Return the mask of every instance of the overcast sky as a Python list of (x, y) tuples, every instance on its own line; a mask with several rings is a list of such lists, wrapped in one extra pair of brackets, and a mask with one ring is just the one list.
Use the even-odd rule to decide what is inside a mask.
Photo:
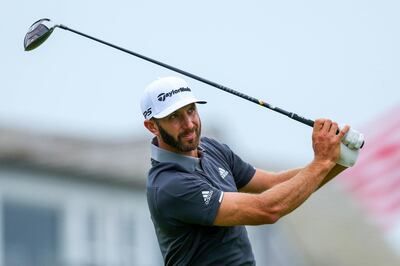
[[(106, 1), (102, 0), (90, 1), (26, 1), (16, 0), (3, 3), (0, 12), (1, 32), (0, 125), (30, 128), (51, 132), (107, 138), (138, 136), (150, 138), (143, 127), (139, 103), (141, 92), (147, 84), (157, 77), (175, 74), (170, 71), (58, 28), (45, 44), (30, 53), (23, 51), (23, 38), (29, 26), (38, 19), (47, 17), (59, 23), (180, 68), (309, 118), (325, 117), (360, 128), (377, 116), (400, 102), (400, 72), (399, 1), (358, 1), (354, 0), (324, 1), (210, 1), (134, 1), (124, 0)], [(311, 128), (251, 103), (193, 80), (187, 79), (198, 97), (208, 100), (208, 104), (199, 108), (204, 128), (218, 127), (224, 133), (223, 139), (245, 159), (252, 161), (282, 160), (296, 164), (306, 162), (312, 158), (311, 141)]]

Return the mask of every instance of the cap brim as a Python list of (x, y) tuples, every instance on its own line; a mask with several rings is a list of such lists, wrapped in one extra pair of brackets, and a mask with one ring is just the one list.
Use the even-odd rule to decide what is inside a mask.
[(194, 103), (205, 104), (208, 102), (196, 99), (191, 98), (193, 99), (188, 99), (181, 101), (180, 101), (169, 107), (161, 112), (157, 114), (153, 115), (153, 117), (158, 119), (163, 118), (167, 116), (177, 110), (189, 104)]

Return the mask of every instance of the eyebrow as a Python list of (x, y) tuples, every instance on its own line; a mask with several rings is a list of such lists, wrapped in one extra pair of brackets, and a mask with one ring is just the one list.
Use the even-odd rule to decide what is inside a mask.
[(188, 109), (193, 108), (197, 110), (196, 105), (195, 103), (192, 103), (187, 105), (183, 107), (181, 107), (181, 108), (173, 112), (166, 117), (166, 118), (170, 118), (170, 116), (174, 115), (178, 115), (177, 111), (178, 113), (178, 110), (179, 110), (183, 108), (184, 108), (184, 110)]
[(192, 103), (188, 105), (188, 109), (189, 108), (193, 107), (196, 108), (196, 104), (194, 103)]

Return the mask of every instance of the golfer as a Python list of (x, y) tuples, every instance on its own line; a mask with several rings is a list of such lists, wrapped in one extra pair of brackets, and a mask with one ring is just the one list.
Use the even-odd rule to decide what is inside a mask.
[(214, 139), (201, 136), (201, 121), (196, 105), (207, 103), (193, 96), (193, 90), (183, 79), (176, 77), (166, 77), (155, 80), (146, 87), (141, 100), (141, 109), (145, 119), (143, 124), (154, 136), (151, 145), (151, 168), (148, 175), (147, 192), (148, 205), (165, 265), (255, 265), (255, 261), (246, 230), (244, 225), (272, 224), (301, 205), (311, 194), (342, 171), (355, 163), (358, 153), (341, 144), (341, 140), (349, 129), (347, 125), (337, 133), (339, 125), (327, 119), (316, 119), (312, 134), (313, 160), (302, 168), (276, 173), (258, 169), (244, 161), (227, 146)]

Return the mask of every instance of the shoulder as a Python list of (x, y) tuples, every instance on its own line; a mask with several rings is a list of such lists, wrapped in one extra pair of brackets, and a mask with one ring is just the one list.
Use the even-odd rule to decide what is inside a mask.
[(182, 167), (178, 164), (174, 163), (162, 163), (156, 162), (149, 171), (148, 178), (148, 186), (159, 187), (164, 187), (173, 185), (173, 183), (178, 183), (180, 180), (191, 179), (192, 175), (189, 173)]
[(228, 146), (225, 144), (215, 139), (207, 137), (202, 137), (201, 140), (201, 147), (207, 150), (213, 150), (226, 151), (230, 150)]
[(217, 140), (213, 138), (207, 137), (201, 137), (201, 144), (205, 145), (218, 146), (223, 144)]
[(232, 160), (232, 155), (233, 153), (229, 146), (221, 142), (211, 138), (205, 137), (203, 137), (201, 143), (202, 148), (204, 148), (207, 154), (208, 154), (215, 158), (220, 158), (221, 160), (228, 161)]

